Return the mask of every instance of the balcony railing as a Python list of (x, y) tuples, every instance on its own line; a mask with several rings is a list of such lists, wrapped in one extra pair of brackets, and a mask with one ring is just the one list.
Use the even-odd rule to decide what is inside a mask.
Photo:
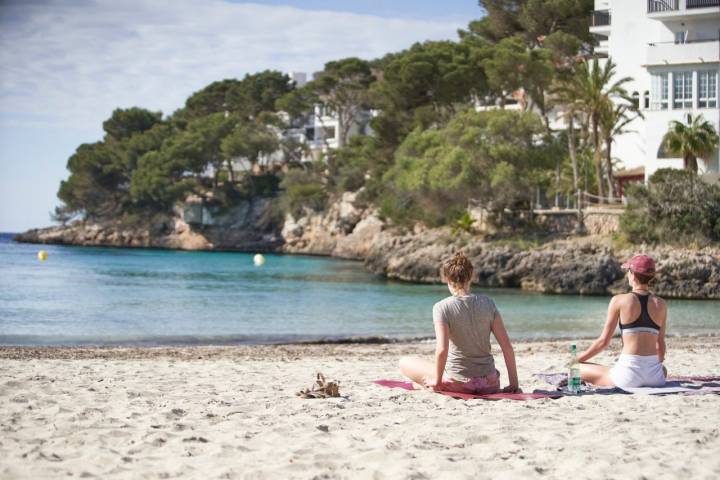
[(609, 26), (611, 23), (611, 16), (609, 10), (600, 10), (596, 11), (592, 11), (591, 26), (595, 27), (604, 26)]
[(648, 0), (647, 10), (649, 14), (650, 13), (670, 11), (675, 11), (679, 10), (679, 0)]
[(713, 39), (689, 40), (685, 43), (667, 42), (656, 42), (650, 43), (647, 52), (647, 65), (672, 65), (708, 63), (714, 63), (720, 61), (720, 41), (717, 37)]
[(720, 7), (720, 0), (687, 0), (686, 8), (701, 8), (716, 7)]
[(705, 39), (695, 39), (682, 41), (682, 42), (678, 41), (674, 41), (654, 42), (648, 43), (648, 46), (652, 47), (656, 46), (665, 45), (678, 45), (698, 43), (716, 42), (720, 41), (720, 38), (707, 38)]

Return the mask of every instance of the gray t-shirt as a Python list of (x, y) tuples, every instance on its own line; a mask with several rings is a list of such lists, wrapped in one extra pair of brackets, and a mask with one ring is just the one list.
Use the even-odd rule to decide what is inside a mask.
[(494, 361), (491, 353), (490, 336), (492, 324), (497, 312), (494, 302), (485, 295), (467, 295), (457, 297), (451, 296), (435, 304), (433, 308), (433, 322), (448, 324), (450, 337), (448, 358), (445, 369), (446, 373), (450, 378), (461, 381), (466, 381), (470, 378), (487, 376), (495, 371)]

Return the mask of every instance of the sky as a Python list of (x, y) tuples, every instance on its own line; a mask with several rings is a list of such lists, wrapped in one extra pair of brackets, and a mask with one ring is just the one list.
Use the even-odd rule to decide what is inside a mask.
[(326, 61), (352, 56), (374, 59), (388, 52), (401, 50), (420, 40), (457, 39), (457, 30), (482, 14), (476, 0), (256, 0), (252, 2), (237, 0), (0, 0), (0, 232), (16, 232), (52, 224), (48, 214), (59, 204), (56, 195), (61, 180), (67, 178), (66, 162), (78, 145), (102, 140), (102, 123), (115, 108), (141, 107), (171, 115), (192, 93), (217, 80), (235, 78), (266, 69), (305, 72), (320, 71)]

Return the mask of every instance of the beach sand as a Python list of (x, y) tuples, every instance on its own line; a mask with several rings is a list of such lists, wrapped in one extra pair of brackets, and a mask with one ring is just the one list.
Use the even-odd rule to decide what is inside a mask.
[[(403, 354), (432, 355), (433, 343), (371, 345), (324, 345), (94, 349), (66, 348), (0, 348), (0, 478), (250, 478), (482, 479), (487, 478), (678, 478), (715, 479), (720, 477), (720, 395), (681, 396), (599, 395), (530, 401), (462, 401), (425, 391), (413, 392), (378, 387), (369, 382), (379, 378), (400, 378), (396, 360)], [(666, 363), (672, 375), (720, 374), (720, 337), (669, 339)], [(563, 370), (567, 341), (515, 343), (521, 385), (526, 391), (550, 387), (531, 377), (532, 372)], [(340, 381), (343, 399), (303, 400), (294, 393), (312, 384), (316, 370)], [(597, 359), (609, 365), (620, 343), (614, 340), (614, 348)], [(497, 366), (506, 378), (501, 354), (496, 352)]]

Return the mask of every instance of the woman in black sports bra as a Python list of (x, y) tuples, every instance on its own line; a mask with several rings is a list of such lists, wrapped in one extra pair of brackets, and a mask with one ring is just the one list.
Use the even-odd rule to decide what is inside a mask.
[[(616, 295), (610, 302), (606, 323), (601, 335), (587, 350), (578, 356), (581, 366), (581, 376), (583, 380), (598, 386), (616, 386), (622, 388), (655, 387), (665, 385), (666, 371), (662, 364), (665, 356), (665, 333), (667, 309), (664, 301), (650, 292), (648, 285), (655, 276), (655, 262), (648, 255), (637, 255), (621, 266), (628, 271), (628, 280), (632, 289), (631, 293)], [(618, 324), (620, 328), (623, 347), (622, 352), (615, 365), (611, 368), (599, 364), (585, 363), (603, 350), (609, 345)]]

